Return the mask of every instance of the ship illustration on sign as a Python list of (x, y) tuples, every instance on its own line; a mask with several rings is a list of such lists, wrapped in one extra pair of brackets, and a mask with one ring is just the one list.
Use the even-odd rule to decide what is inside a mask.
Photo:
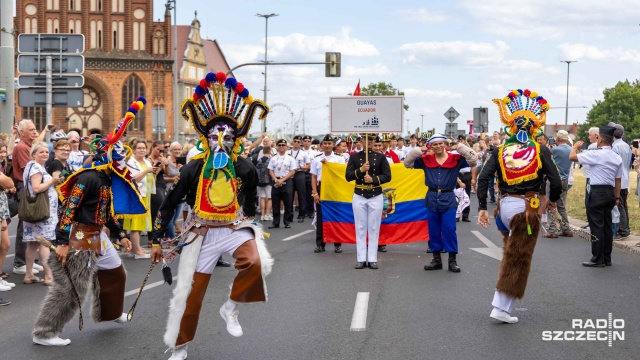
[(379, 120), (375, 115), (374, 117), (365, 121), (363, 121), (361, 126), (358, 126), (358, 128), (378, 128), (379, 126)]

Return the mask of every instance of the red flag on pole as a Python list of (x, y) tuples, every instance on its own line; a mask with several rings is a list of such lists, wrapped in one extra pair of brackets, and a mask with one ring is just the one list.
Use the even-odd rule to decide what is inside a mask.
[(354, 89), (353, 96), (360, 96), (361, 94), (360, 84), (360, 80), (359, 80), (355, 90)]

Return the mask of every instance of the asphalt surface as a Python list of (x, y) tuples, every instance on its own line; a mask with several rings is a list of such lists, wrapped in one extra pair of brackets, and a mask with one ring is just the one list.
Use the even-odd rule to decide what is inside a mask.
[[(580, 263), (590, 258), (590, 244), (581, 238), (538, 239), (526, 294), (523, 300), (516, 303), (513, 315), (519, 317), (519, 324), (503, 324), (488, 317), (500, 261), (474, 250), (488, 247), (471, 231), (478, 231), (499, 248), (502, 240), (494, 226), (483, 230), (472, 217), (472, 223), (458, 223), (459, 265), (463, 272), (456, 274), (446, 270), (427, 272), (422, 267), (430, 261), (425, 242), (390, 246), (387, 253), (379, 253), (379, 270), (355, 270), (355, 245), (343, 245), (343, 254), (334, 254), (330, 243), (325, 253), (313, 254), (315, 233), (310, 232), (286, 241), (282, 240), (312, 229), (308, 218), (304, 224), (294, 223), (291, 229), (273, 229), (267, 243), (276, 261), (271, 275), (267, 280), (269, 300), (266, 304), (241, 305), (239, 319), (244, 331), (244, 337), (235, 338), (228, 334), (218, 311), (228, 296), (229, 286), (236, 272), (233, 268), (216, 268), (207, 292), (196, 337), (189, 347), (189, 359), (541, 359), (637, 359), (640, 348), (640, 312), (638, 308), (640, 263), (638, 255), (614, 249), (612, 268), (583, 268)], [(41, 285), (22, 285), (22, 275), (12, 275), (8, 280), (17, 284), (15, 290), (0, 293), (0, 297), (11, 300), (11, 305), (0, 308), (0, 359), (166, 359), (170, 356), (162, 342), (171, 292), (170, 285), (151, 286), (162, 280), (160, 270), (156, 269), (140, 299), (132, 322), (124, 325), (92, 323), (88, 301), (83, 307), (84, 328), (79, 332), (77, 317), (66, 326), (61, 337), (71, 339), (71, 344), (60, 348), (39, 346), (31, 342), (31, 331), (47, 288)], [(605, 341), (542, 341), (542, 332), (572, 330), (572, 319), (606, 319), (610, 312), (614, 319), (624, 319), (624, 340), (613, 341), (611, 348)], [(134, 260), (122, 255), (128, 273), (126, 289), (132, 293), (125, 299), (125, 310), (129, 309), (150, 264), (148, 260)], [(365, 327), (359, 331), (350, 330), (358, 292), (369, 293)], [(10, 256), (2, 270), (10, 272), (13, 260)], [(14, 235), (17, 221), (12, 223), (10, 235)], [(477, 213), (472, 203), (472, 215)], [(225, 254), (226, 261), (234, 260)]]

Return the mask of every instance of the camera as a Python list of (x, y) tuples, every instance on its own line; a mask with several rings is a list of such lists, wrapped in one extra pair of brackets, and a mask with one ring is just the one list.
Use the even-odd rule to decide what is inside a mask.
[(495, 148), (494, 145), (489, 145), (489, 151), (494, 151)]

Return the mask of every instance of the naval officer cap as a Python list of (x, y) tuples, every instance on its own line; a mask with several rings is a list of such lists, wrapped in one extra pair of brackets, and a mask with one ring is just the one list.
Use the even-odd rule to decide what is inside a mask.
[(302, 140), (302, 136), (301, 135), (297, 135), (293, 137), (293, 140), (300, 140), (300, 141)]
[(431, 136), (427, 142), (428, 144), (432, 144), (438, 142), (446, 142), (447, 140), (448, 139), (444, 136), (436, 133), (432, 136)]
[(306, 140), (312, 140), (312, 137), (308, 135), (306, 135), (301, 139)]
[(603, 126), (599, 128), (599, 134), (601, 135), (605, 135), (613, 137), (616, 129), (614, 127), (610, 126)]
[(287, 145), (287, 141), (284, 139), (279, 139), (278, 141), (277, 139), (276, 145)]
[(334, 139), (332, 135), (330, 134), (328, 134), (324, 136), (322, 140), (324, 142), (334, 142)]

